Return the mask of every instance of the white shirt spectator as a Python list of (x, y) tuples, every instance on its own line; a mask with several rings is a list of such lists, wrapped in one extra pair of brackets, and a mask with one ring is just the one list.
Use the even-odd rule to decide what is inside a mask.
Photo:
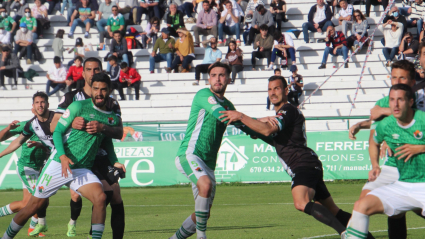
[(341, 10), (340, 9), (339, 14), (341, 17), (345, 17), (349, 16), (353, 14), (353, 6), (350, 4), (348, 4), (346, 9), (344, 10), (342, 7)]
[(62, 65), (58, 68), (54, 65), (50, 67), (47, 73), (49, 75), (50, 79), (55, 81), (59, 81), (61, 82), (66, 80), (66, 78), (67, 72), (65, 67), (61, 64)]
[(326, 19), (326, 15), (325, 13), (327, 6), (328, 5), (323, 5), (323, 6), (321, 9), (317, 4), (316, 10), (313, 21), (318, 24), (319, 23)]
[[(225, 21), (225, 25), (229, 27), (231, 27), (235, 25), (237, 23), (235, 23), (230, 15), (227, 15)], [(232, 12), (234, 16), (239, 18), (240, 14), (238, 10), (233, 8), (232, 7)], [(227, 14), (227, 10), (226, 8), (222, 11), (221, 16), (222, 17), (223, 17)]]
[(424, 2), (421, 4), (412, 3), (412, 7), (411, 5), (412, 10), (411, 15), (408, 17), (411, 19), (424, 19), (425, 11), (425, 4)]
[[(290, 45), (288, 46), (294, 47), (294, 43), (292, 38), (290, 34), (288, 33), (282, 33), (282, 34), (284, 37), (285, 45)], [(276, 40), (275, 39), (273, 44), (274, 46), (276, 45), (283, 44), (281, 43), (280, 43)]]
[(10, 39), (10, 32), (7, 31), (3, 29), (2, 32), (1, 34), (0, 32), (0, 40), (1, 44), (11, 44)]
[(378, 28), (380, 30), (384, 33), (385, 43), (385, 47), (390, 48), (399, 47), (401, 42), (401, 39), (403, 31), (403, 24), (399, 22), (396, 23), (398, 28), (395, 32), (391, 30), (391, 26), (389, 23), (385, 28), (381, 25), (379, 25)]

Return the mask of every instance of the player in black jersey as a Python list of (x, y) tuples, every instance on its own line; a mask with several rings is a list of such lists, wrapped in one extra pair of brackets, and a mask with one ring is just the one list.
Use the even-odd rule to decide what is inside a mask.
[[(106, 154), (104, 150), (100, 149), (93, 166), (92, 171), (102, 182), (104, 191), (107, 197), (106, 202), (111, 204), (112, 213), (111, 214), (111, 225), (113, 232), (113, 239), (122, 239), (124, 233), (125, 223), (123, 202), (120, 193), (120, 188), (118, 182), (119, 177), (114, 177), (117, 170), (110, 164), (109, 160), (105, 160)], [(82, 75), (85, 80), (85, 84), (84, 88), (66, 93), (62, 98), (59, 104), (52, 122), (52, 129), (54, 129), (58, 121), (67, 108), (72, 102), (91, 98), (91, 80), (94, 74), (102, 74), (102, 65), (99, 59), (93, 57), (85, 60), (83, 64), (83, 71)], [(93, 121), (86, 123), (83, 118), (77, 117), (72, 124), (72, 128), (79, 130), (85, 130), (89, 133), (93, 134), (98, 133), (102, 133), (114, 139), (121, 139), (123, 134), (122, 122), (120, 122), (120, 127), (112, 127)], [(76, 235), (76, 221), (80, 214), (82, 206), (81, 196), (71, 190), (71, 219), (68, 226), (67, 236), (72, 237)], [(119, 105), (115, 99), (108, 97), (106, 104), (110, 108), (115, 112), (117, 112), (117, 116), (121, 117), (121, 113)]]
[[(240, 121), (252, 130), (260, 134), (258, 136), (266, 142), (275, 146), (280, 161), (288, 173), (292, 178), (292, 194), (295, 208), (312, 216), (317, 220), (333, 228), (341, 235), (346, 229), (346, 226), (351, 216), (351, 214), (340, 209), (335, 204), (323, 180), (323, 171), (322, 164), (313, 150), (307, 147), (305, 123), (305, 119), (301, 111), (287, 101), (288, 88), (285, 78), (281, 76), (273, 76), (269, 78), (268, 92), (271, 103), (275, 106), (276, 112), (276, 116), (258, 120), (249, 117), (237, 111), (224, 111), (221, 117), (223, 122), (229, 120), (229, 122)], [(370, 233), (368, 238), (374, 238)]]

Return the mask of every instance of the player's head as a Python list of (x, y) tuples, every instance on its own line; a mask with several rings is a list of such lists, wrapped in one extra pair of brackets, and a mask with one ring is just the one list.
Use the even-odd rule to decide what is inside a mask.
[(102, 71), (102, 64), (100, 60), (98, 58), (94, 57), (90, 57), (85, 60), (83, 64), (83, 71), (82, 75), (88, 85), (91, 85), (91, 82), (93, 75)]
[(48, 96), (45, 92), (39, 91), (37, 91), (33, 96), (33, 105), (32, 103), (33, 108), (33, 112), (40, 116), (44, 115), (48, 110), (49, 105), (48, 100)]
[(210, 66), (208, 70), (209, 80), (208, 79), (210, 86), (211, 84), (211, 90), (215, 93), (220, 94), (224, 94), (227, 87), (227, 85), (230, 81), (231, 80), (230, 76), (231, 70), (229, 66), (229, 65), (220, 62), (216, 62), (211, 65)]
[(281, 104), (287, 102), (287, 98), (288, 90), (287, 83), (284, 77), (282, 76), (271, 76), (268, 81), (269, 81), (268, 86), (268, 95), (271, 103), (276, 106)]
[(394, 117), (402, 121), (405, 119), (412, 107), (414, 102), (414, 94), (411, 87), (405, 84), (395, 84), (397, 85), (393, 85), (390, 89), (389, 98), (389, 105), (392, 113)]
[(407, 60), (401, 60), (392, 64), (391, 69), (391, 83), (392, 85), (401, 84), (406, 84), (410, 86), (411, 87), (415, 85), (415, 68), (414, 64)]
[(101, 72), (101, 73), (94, 74), (92, 78), (91, 85), (92, 100), (94, 105), (100, 108), (101, 108), (106, 104), (106, 100), (109, 96), (111, 88), (111, 80), (109, 76), (105, 73)]

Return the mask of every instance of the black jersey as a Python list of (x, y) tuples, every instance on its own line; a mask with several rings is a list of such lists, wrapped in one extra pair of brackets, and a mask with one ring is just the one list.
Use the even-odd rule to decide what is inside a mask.
[(26, 123), (22, 133), (25, 136), (29, 137), (33, 135), (35, 133), (44, 145), (50, 147), (48, 148), (52, 148), (54, 147), (53, 140), (53, 136), (52, 138), (53, 133), (50, 129), (50, 124), (52, 120), (55, 113), (56, 112), (50, 111), (49, 112), (48, 120), (44, 122), (40, 122), (36, 116), (35, 116), (30, 120)]
[(285, 104), (278, 110), (277, 115), (279, 115), (278, 120), (280, 124), (279, 127), (279, 131), (273, 135), (273, 139), (277, 154), (284, 162), (288, 174), (292, 177), (294, 176), (294, 170), (299, 167), (308, 168), (322, 168), (322, 164), (313, 150), (307, 147), (307, 142), (305, 124), (305, 119), (301, 111), (291, 104)]

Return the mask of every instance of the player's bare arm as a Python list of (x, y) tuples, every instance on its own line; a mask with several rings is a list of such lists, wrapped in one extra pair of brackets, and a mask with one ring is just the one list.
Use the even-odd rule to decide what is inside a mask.
[(372, 170), (369, 171), (369, 176), (368, 180), (370, 181), (374, 181), (379, 175), (381, 171), (379, 164), (379, 160), (380, 144), (376, 143), (372, 135), (372, 137), (369, 138), (369, 151), (370, 159), (372, 166)]
[(62, 115), (61, 113), (55, 113), (55, 114), (51, 122), (50, 127), (51, 132), (55, 132), (54, 131), (58, 122)]
[(391, 111), (390, 108), (384, 108), (379, 106), (375, 106), (371, 109), (370, 114), (370, 120), (374, 121), (375, 120), (379, 119), (379, 118), (391, 115)]
[(404, 159), (404, 162), (406, 162), (412, 157), (418, 154), (425, 153), (425, 145), (418, 145), (406, 144), (397, 148), (396, 149), (397, 153), (396, 153), (393, 155), (399, 159), (397, 160), (401, 160)]
[(278, 129), (279, 129), (277, 125), (272, 125), (268, 123), (257, 120), (243, 114), (243, 113), (236, 111), (221, 111), (218, 113), (220, 113), (224, 114), (219, 117), (221, 120), (222, 118), (221, 122), (229, 121), (228, 124), (232, 123), (233, 122), (240, 121), (245, 125), (251, 129), (263, 135), (268, 136), (278, 131)]
[(0, 158), (11, 153), (15, 151), (31, 137), (25, 136), (21, 134), (20, 136), (13, 141), (12, 142), (5, 150), (0, 153)]
[(7, 126), (7, 127), (0, 131), (0, 142), (4, 141), (8, 139), (13, 136), (10, 132), (10, 130), (12, 130), (18, 127), (19, 125), (19, 121), (15, 120), (14, 121)]
[(370, 129), (372, 121), (370, 120), (366, 120), (357, 123), (350, 127), (349, 132), (349, 138), (352, 140), (356, 140), (356, 139), (355, 135), (362, 129)]
[(123, 134), (123, 127), (121, 119), (120, 121), (120, 125), (116, 127), (112, 127), (104, 124), (102, 124), (96, 121), (92, 121), (86, 124), (86, 132), (88, 132), (90, 134), (101, 133), (105, 135), (114, 139), (121, 139)]

